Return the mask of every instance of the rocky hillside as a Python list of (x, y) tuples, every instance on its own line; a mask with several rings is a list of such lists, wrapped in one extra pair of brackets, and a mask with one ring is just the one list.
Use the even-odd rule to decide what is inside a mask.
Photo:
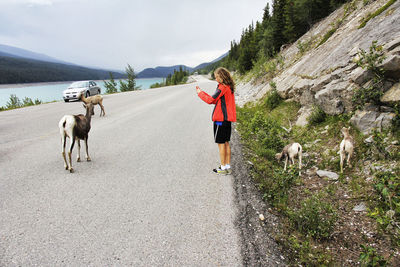
[[(400, 17), (400, 2), (396, 1), (377, 16), (378, 10), (385, 6), (388, 0), (380, 0), (373, 2), (357, 1), (347, 4), (316, 25), (296, 42), (283, 48), (276, 60), (276, 76), (267, 72), (248, 75), (247, 81), (243, 81), (238, 84), (237, 95), (239, 105), (261, 98), (267, 91), (271, 90), (271, 81), (276, 84), (276, 88), (280, 96), (286, 99), (291, 99), (302, 104), (296, 125), (304, 126), (307, 122), (307, 118), (311, 113), (312, 105), (318, 105), (326, 113), (330, 115), (349, 113), (355, 109), (352, 99), (357, 90), (370, 84), (374, 76), (369, 69), (360, 67), (357, 63), (360, 51), (368, 51), (374, 41), (383, 48), (384, 60), (380, 66), (385, 69), (384, 95), (381, 99), (382, 103), (389, 105), (400, 101), (400, 29), (399, 25)], [(395, 116), (393, 109), (389, 107), (367, 105), (364, 109), (356, 112), (352, 118), (352, 122), (363, 132), (367, 133), (374, 127), (386, 127)], [(364, 27), (361, 25), (363, 21), (367, 21)]]
[[(236, 94), (239, 107), (236, 128), (243, 149), (244, 161), (234, 165), (246, 168), (249, 178), (236, 177), (238, 185), (247, 190), (246, 179), (258, 190), (266, 207), (252, 203), (254, 196), (247, 200), (245, 212), (250, 219), (243, 225), (247, 225), (246, 231), (257, 234), (251, 244), (262, 243), (255, 250), (261, 255), (269, 255), (268, 249), (264, 249), (266, 238), (260, 237), (262, 233), (275, 239), (281, 247), (290, 266), (400, 266), (400, 133), (399, 129), (400, 95), (400, 2), (395, 0), (360, 1), (356, 0), (344, 5), (324, 20), (318, 23), (295, 43), (282, 47), (281, 51), (274, 59), (264, 62), (257, 62), (249, 73), (238, 77)], [(302, 145), (302, 164), (291, 165), (286, 171), (282, 162), (278, 162), (276, 158), (285, 146), (296, 141)], [(339, 151), (344, 134), (350, 130), (354, 148), (350, 161), (341, 163)], [(273, 220), (263, 218), (271, 214), (275, 216)]]

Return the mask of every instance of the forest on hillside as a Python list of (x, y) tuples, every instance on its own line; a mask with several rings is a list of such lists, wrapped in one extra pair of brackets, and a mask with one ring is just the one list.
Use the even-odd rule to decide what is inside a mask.
[(239, 73), (243, 74), (252, 69), (255, 64), (259, 61), (264, 62), (273, 57), (278, 53), (285, 44), (289, 44), (294, 42), (311, 28), (313, 24), (324, 18), (339, 7), (343, 3), (348, 2), (345, 0), (274, 0), (272, 6), (272, 13), (268, 2), (264, 10), (263, 17), (261, 22), (253, 23), (243, 30), (240, 40), (237, 43), (234, 39), (230, 45), (229, 55), (220, 61), (205, 68), (202, 72), (207, 71), (211, 71), (217, 67), (222, 66), (234, 71), (238, 71)]
[[(110, 71), (87, 68), (80, 66), (33, 60), (24, 58), (17, 58), (4, 56), (0, 56), (0, 84), (26, 83), (39, 82), (67, 81), (78, 80), (97, 80), (108, 79)], [(115, 78), (125, 78), (124, 74), (116, 72), (112, 72)]]

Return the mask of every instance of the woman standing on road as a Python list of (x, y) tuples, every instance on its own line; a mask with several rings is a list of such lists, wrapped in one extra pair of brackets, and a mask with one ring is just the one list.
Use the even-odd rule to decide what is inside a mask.
[(214, 110), (212, 116), (215, 143), (218, 144), (221, 166), (213, 170), (215, 172), (219, 174), (230, 174), (231, 172), (230, 162), (231, 158), (231, 149), (229, 144), (231, 133), (231, 122), (236, 122), (236, 108), (234, 94), (235, 85), (231, 75), (227, 69), (223, 68), (218, 68), (214, 73), (218, 85), (215, 93), (211, 96), (206, 93), (196, 86), (196, 90), (199, 97), (205, 102), (209, 104), (215, 104)]

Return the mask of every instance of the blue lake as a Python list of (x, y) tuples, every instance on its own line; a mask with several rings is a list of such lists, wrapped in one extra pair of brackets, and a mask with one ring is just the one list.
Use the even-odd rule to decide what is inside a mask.
[[(0, 85), (0, 106), (5, 106), (9, 100), (11, 94), (16, 95), (21, 101), (26, 97), (30, 98), (33, 100), (38, 99), (43, 102), (60, 101), (62, 100), (62, 91), (66, 89), (73, 82), (59, 82), (55, 83), (43, 83), (24, 85), (19, 84), (17, 85)], [(136, 79), (136, 85), (141, 87), (142, 90), (150, 88), (151, 85), (155, 83), (159, 83), (163, 81), (163, 78), (147, 78), (145, 79)], [(106, 89), (104, 85), (104, 81), (95, 81), (100, 86), (102, 90), (102, 94), (106, 93)], [(119, 88), (119, 83), (117, 87)]]

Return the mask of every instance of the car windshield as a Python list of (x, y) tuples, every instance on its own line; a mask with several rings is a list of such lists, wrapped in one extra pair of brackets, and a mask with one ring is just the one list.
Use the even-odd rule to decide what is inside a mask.
[(74, 82), (68, 87), (71, 88), (78, 88), (87, 87), (88, 83), (89, 82), (78, 81), (80, 82)]

